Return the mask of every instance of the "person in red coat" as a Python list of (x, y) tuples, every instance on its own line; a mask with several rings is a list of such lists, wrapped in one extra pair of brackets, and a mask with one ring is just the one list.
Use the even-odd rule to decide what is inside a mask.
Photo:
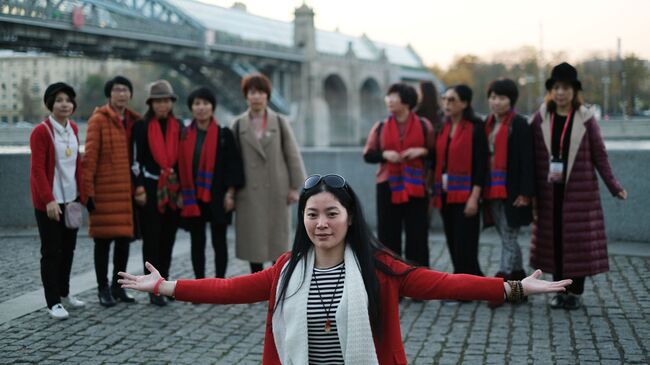
[(562, 291), (571, 281), (550, 282), (539, 280), (541, 270), (519, 282), (504, 283), (501, 278), (487, 278), (463, 274), (449, 274), (407, 264), (380, 244), (367, 226), (359, 199), (343, 177), (336, 175), (312, 175), (305, 181), (298, 203), (299, 216), (292, 251), (281, 256), (272, 267), (257, 273), (226, 279), (212, 279), (165, 281), (153, 266), (147, 264), (151, 274), (142, 277), (119, 272), (122, 287), (163, 295), (174, 295), (176, 299), (198, 303), (248, 303), (269, 301), (263, 358), (263, 364), (407, 364), (400, 331), (399, 310), (399, 297), (405, 296), (423, 300), (449, 298), (467, 300), (481, 299), (494, 301), (521, 300), (524, 295)]
[(536, 206), (537, 219), (534, 223), (530, 257), (530, 266), (554, 273), (554, 280), (570, 278), (574, 281), (566, 294), (559, 294), (552, 298), (549, 304), (551, 308), (578, 309), (581, 305), (580, 295), (584, 292), (585, 277), (608, 271), (607, 245), (596, 171), (600, 174), (611, 194), (620, 199), (626, 199), (627, 193), (613, 175), (599, 127), (591, 111), (582, 105), (581, 94), (582, 87), (575, 68), (566, 62), (553, 67), (551, 76), (546, 82), (547, 95), (545, 102), (533, 117), (531, 125), (535, 152)]
[(69, 293), (69, 281), (78, 229), (70, 229), (66, 227), (64, 220), (66, 204), (75, 201), (86, 201), (83, 193), (82, 174), (77, 125), (69, 118), (76, 109), (75, 90), (61, 81), (48, 86), (44, 96), (44, 103), (51, 113), (49, 117), (34, 128), (30, 136), (31, 161), (30, 170), (30, 185), (33, 204), (41, 242), (41, 276), (49, 315), (56, 319), (67, 319), (69, 315), (63, 304), (69, 307), (83, 307), (84, 303)]

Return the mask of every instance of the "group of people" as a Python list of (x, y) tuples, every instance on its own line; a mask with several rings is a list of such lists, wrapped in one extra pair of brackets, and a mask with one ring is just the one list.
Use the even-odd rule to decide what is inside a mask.
[(442, 108), (438, 107), (435, 89), (429, 81), (421, 83), (419, 105), (417, 90), (405, 84), (396, 84), (389, 89), (385, 98), (390, 117), (374, 125), (368, 136), (363, 156), (367, 163), (380, 163), (376, 178), (377, 220), (379, 240), (399, 256), (402, 252), (402, 230), (405, 234), (404, 258), (425, 267), (429, 265), (427, 201), (440, 211), (447, 245), (455, 273), (484, 276), (478, 261), (478, 247), (482, 215), (484, 228), (494, 225), (503, 242), (499, 270), (495, 276), (507, 281), (526, 278), (518, 236), (520, 228), (533, 223), (530, 265), (553, 274), (554, 280), (572, 279), (567, 293), (559, 293), (550, 300), (549, 307), (573, 310), (580, 307), (585, 278), (608, 270), (606, 239), (596, 171), (600, 174), (611, 194), (620, 199), (627, 199), (627, 193), (613, 175), (599, 128), (592, 111), (583, 105), (581, 83), (573, 66), (563, 63), (553, 68), (551, 76), (545, 83), (547, 93), (544, 103), (529, 121), (515, 111), (518, 94), (517, 84), (508, 78), (492, 81), (486, 92), (491, 113), (483, 120), (478, 118), (471, 107), (473, 92), (467, 85), (456, 85), (448, 88), (442, 96)]
[[(225, 278), (228, 258), (226, 234), (234, 209), (238, 212), (236, 256), (250, 262), (252, 272), (261, 271), (265, 262), (272, 261), (289, 249), (290, 221), (289, 206), (298, 199), (298, 190), (305, 177), (305, 169), (290, 125), (287, 120), (267, 107), (272, 88), (268, 77), (254, 73), (242, 79), (242, 93), (250, 108), (235, 120), (230, 128), (221, 125), (214, 116), (217, 105), (216, 95), (209, 88), (199, 87), (190, 93), (186, 101), (193, 120), (186, 126), (172, 111), (177, 98), (169, 81), (159, 80), (149, 85), (144, 117), (129, 107), (134, 91), (131, 81), (120, 75), (107, 81), (104, 88), (107, 104), (96, 108), (88, 121), (83, 157), (81, 153), (77, 126), (70, 118), (76, 108), (76, 92), (71, 86), (61, 82), (50, 85), (45, 91), (44, 102), (51, 114), (33, 130), (30, 138), (31, 158), (30, 184), (41, 243), (41, 274), (49, 314), (56, 319), (69, 318), (68, 308), (83, 307), (85, 303), (69, 293), (69, 280), (81, 215), (79, 207), (85, 206), (89, 216), (89, 235), (94, 241), (94, 258), (99, 303), (105, 307), (136, 301), (118, 283), (118, 272), (126, 271), (130, 242), (141, 238), (143, 262), (153, 263), (165, 278), (169, 278), (173, 247), (178, 227), (188, 230), (191, 238), (191, 260), (196, 278), (205, 278), (206, 224), (210, 227), (212, 245), (214, 249), (216, 277)], [(150, 295), (150, 303), (160, 306), (167, 305), (165, 297)], [(111, 244), (113, 248), (113, 274), (109, 283), (108, 268)]]
[[(90, 235), (94, 238), (100, 304), (132, 300), (124, 288), (147, 292), (152, 304), (163, 305), (170, 299), (203, 303), (230, 304), (268, 301), (263, 364), (383, 364), (406, 363), (399, 322), (399, 302), (403, 296), (421, 300), (487, 300), (494, 308), (505, 302), (518, 303), (535, 294), (556, 293), (550, 304), (553, 308), (579, 308), (585, 277), (607, 270), (606, 242), (595, 170), (599, 172), (612, 194), (624, 200), (627, 193), (613, 177), (598, 126), (589, 109), (582, 105), (581, 86), (574, 68), (565, 63), (555, 67), (546, 84), (548, 98), (530, 122), (516, 113), (517, 87), (510, 79), (495, 80), (487, 91), (491, 113), (484, 123), (471, 110), (472, 90), (463, 84), (448, 88), (442, 96), (442, 108), (424, 104), (436, 100), (434, 85), (423, 84), (420, 97), (413, 87), (400, 83), (390, 86), (385, 99), (389, 117), (372, 127), (364, 151), (365, 161), (380, 164), (376, 179), (378, 237), (369, 230), (359, 198), (343, 176), (336, 174), (307, 176), (288, 121), (266, 107), (272, 91), (267, 77), (252, 74), (242, 80), (242, 92), (250, 108), (225, 129), (213, 117), (216, 101), (209, 89), (197, 89), (187, 98), (194, 120), (185, 128), (171, 113), (176, 98), (168, 82), (158, 81), (151, 85), (144, 118), (125, 108), (134, 90), (124, 78), (115, 78), (106, 84), (107, 105), (98, 109), (89, 122), (85, 156), (80, 158), (75, 124), (68, 119), (76, 107), (74, 89), (64, 84), (54, 84), (47, 89), (44, 102), (52, 113), (32, 134), (32, 190), (42, 244), (41, 270), (50, 314), (58, 319), (68, 315), (61, 303), (72, 306), (84, 305), (69, 293), (68, 282), (77, 229), (68, 227), (66, 212), (71, 201), (83, 202), (90, 212)], [(169, 281), (170, 254), (179, 222), (191, 231), (192, 261), (197, 279), (204, 278), (205, 223), (210, 222), (217, 259), (217, 278)], [(429, 270), (428, 228), (431, 206), (440, 209), (454, 274)], [(497, 277), (484, 277), (477, 258), (481, 211), (485, 224), (494, 224), (503, 240), (501, 263)], [(233, 208), (236, 212), (236, 255), (251, 262), (251, 274), (225, 279), (226, 258), (225, 231)], [(143, 242), (144, 276), (125, 273), (128, 245), (140, 232)], [(536, 270), (526, 277), (517, 238), (520, 227), (534, 223), (531, 264)], [(105, 275), (110, 242), (116, 241), (115, 270), (110, 289)], [(298, 202), (293, 246), (289, 249), (289, 205)], [(552, 273), (555, 281), (541, 280), (542, 270)], [(407, 234), (402, 256), (402, 230)], [(264, 261), (273, 261), (265, 270)]]

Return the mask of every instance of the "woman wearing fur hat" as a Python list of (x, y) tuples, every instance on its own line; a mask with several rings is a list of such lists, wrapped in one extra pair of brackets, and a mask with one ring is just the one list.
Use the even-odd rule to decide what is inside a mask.
[[(169, 277), (173, 246), (178, 225), (179, 211), (178, 205), (180, 185), (177, 170), (178, 154), (182, 125), (173, 114), (173, 105), (177, 98), (170, 83), (165, 80), (159, 80), (150, 84), (146, 102), (149, 107), (142, 122), (135, 123), (134, 132), (134, 165), (132, 169), (135, 175), (135, 199), (140, 208), (140, 221), (142, 225), (143, 253), (143, 261), (157, 262), (161, 273), (165, 278)], [(167, 305), (163, 297), (150, 296), (150, 303), (160, 306)]]
[(56, 319), (67, 319), (69, 315), (63, 304), (70, 308), (82, 307), (86, 304), (70, 294), (69, 282), (78, 229), (68, 228), (64, 221), (64, 214), (68, 203), (75, 201), (85, 201), (82, 180), (82, 169), (79, 151), (78, 129), (76, 124), (69, 118), (75, 110), (77, 105), (75, 100), (76, 94), (72, 87), (62, 82), (58, 82), (48, 86), (45, 92), (44, 102), (51, 115), (32, 130), (30, 138), (31, 159), (30, 174), (30, 185), (41, 244), (41, 274), (47, 305), (47, 314)]
[(567, 293), (554, 296), (549, 303), (551, 308), (578, 309), (581, 305), (580, 297), (584, 290), (585, 277), (608, 271), (607, 245), (596, 170), (613, 196), (623, 200), (627, 198), (627, 193), (613, 175), (598, 124), (591, 111), (582, 104), (581, 85), (575, 68), (566, 62), (553, 67), (551, 76), (546, 82), (547, 95), (544, 103), (532, 119), (532, 126), (535, 154), (536, 205), (536, 219), (534, 223), (530, 259), (531, 266), (553, 273), (555, 280), (570, 278), (574, 281), (568, 288)]
[[(84, 169), (84, 187), (88, 197), (86, 205), (89, 212), (89, 236), (94, 239), (94, 259), (98, 288), (99, 304), (105, 307), (110, 307), (116, 304), (115, 300), (129, 303), (134, 302), (133, 298), (117, 285), (117, 272), (122, 271), (126, 268), (129, 255), (129, 245), (135, 235), (135, 225), (133, 199), (133, 188), (130, 168), (132, 151), (132, 129), (135, 122), (142, 117), (127, 107), (132, 95), (133, 87), (129, 80), (121, 76), (117, 76), (105, 83), (104, 93), (108, 100), (107, 104), (96, 108), (88, 122), (83, 163)], [(113, 274), (110, 289), (107, 278), (110, 247), (115, 240), (113, 255)]]

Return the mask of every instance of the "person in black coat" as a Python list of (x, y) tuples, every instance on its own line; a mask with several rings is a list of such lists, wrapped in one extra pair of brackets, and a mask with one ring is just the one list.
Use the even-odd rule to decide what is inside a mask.
[(486, 224), (493, 223), (502, 239), (502, 251), (500, 268), (496, 275), (507, 280), (520, 280), (527, 276), (523, 268), (521, 249), (517, 240), (520, 228), (532, 223), (532, 210), (531, 200), (534, 193), (534, 166), (532, 136), (530, 128), (525, 118), (515, 113), (514, 109), (518, 96), (518, 90), (515, 82), (509, 79), (501, 79), (491, 82), (487, 91), (491, 113), (486, 120), (485, 127), (490, 153), (490, 176), (486, 187), (483, 192), (483, 198), (486, 203)]
[(205, 277), (205, 265), (206, 223), (210, 223), (212, 243), (215, 255), (216, 277), (225, 278), (228, 254), (226, 236), (227, 226), (231, 224), (235, 190), (244, 186), (244, 176), (242, 160), (232, 132), (226, 127), (219, 126), (214, 114), (217, 104), (215, 95), (208, 88), (200, 87), (189, 94), (187, 104), (192, 113), (193, 119), (190, 125), (184, 129), (181, 138), (179, 156), (179, 167), (182, 201), (181, 217), (183, 226), (189, 230), (191, 237), (191, 255), (194, 272), (197, 279)]

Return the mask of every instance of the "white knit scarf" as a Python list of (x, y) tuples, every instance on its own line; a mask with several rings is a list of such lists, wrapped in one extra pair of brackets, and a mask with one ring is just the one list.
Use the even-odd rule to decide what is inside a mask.
[[(339, 339), (345, 364), (371, 365), (378, 364), (368, 313), (368, 299), (358, 262), (352, 250), (346, 244), (344, 259), (346, 271), (342, 296), (335, 315)], [(306, 259), (307, 266), (304, 272), (304, 262), (298, 262), (288, 283), (284, 303), (279, 305), (272, 318), (273, 333), (277, 351), (282, 364), (309, 364), (309, 358), (307, 316), (307, 302), (315, 258), (313, 249), (308, 252)], [(279, 283), (282, 282), (288, 262), (283, 267)], [(276, 298), (280, 295), (280, 283), (276, 289)]]

